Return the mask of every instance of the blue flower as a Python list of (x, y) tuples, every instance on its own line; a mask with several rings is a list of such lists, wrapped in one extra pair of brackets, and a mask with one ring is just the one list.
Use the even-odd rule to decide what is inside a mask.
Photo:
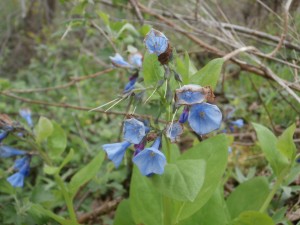
[(25, 151), (19, 150), (8, 146), (0, 145), (0, 157), (2, 158), (6, 158), (18, 155), (25, 155), (26, 153)]
[(126, 85), (124, 89), (123, 93), (127, 93), (134, 89), (136, 81), (137, 81), (138, 76), (132, 75), (134, 76), (130, 77), (129, 81)]
[(180, 123), (185, 123), (187, 121), (189, 113), (189, 109), (188, 106), (185, 106), (183, 111), (181, 115), (180, 116), (179, 120), (177, 121)]
[(142, 65), (143, 55), (141, 53), (137, 52), (130, 54), (128, 59), (130, 64), (138, 68), (142, 67)]
[(33, 127), (33, 121), (32, 123), (31, 113), (30, 109), (25, 108), (20, 110), (19, 111), (20, 116), (24, 118), (26, 121), (29, 127)]
[(206, 99), (205, 89), (199, 85), (189, 84), (190, 85), (185, 85), (178, 89), (176, 89), (175, 100), (176, 106), (185, 105), (192, 105), (201, 103), (205, 101)]
[(125, 140), (129, 142), (134, 144), (138, 144), (142, 141), (146, 134), (146, 127), (144, 123), (134, 118), (130, 118), (132, 119), (127, 119), (124, 121), (123, 136)]
[(26, 156), (21, 158), (20, 158), (16, 160), (15, 159), (14, 168), (16, 170), (21, 170), (24, 165), (29, 164), (30, 164), (30, 160), (31, 160), (30, 156)]
[(9, 132), (5, 131), (2, 131), (0, 134), (0, 143), (8, 136)]
[(183, 132), (183, 125), (179, 122), (174, 122), (176, 123), (171, 123), (167, 126), (166, 131), (166, 135), (171, 141), (172, 142), (176, 142), (178, 138)]
[(23, 187), (24, 183), (25, 177), (29, 175), (30, 167), (30, 157), (24, 157), (23, 160), (16, 161), (14, 168), (19, 171), (7, 178), (7, 180), (13, 187)]
[(161, 137), (158, 137), (150, 148), (147, 148), (143, 150), (133, 157), (133, 161), (139, 169), (142, 175), (147, 176), (154, 174), (161, 174), (164, 172), (164, 168), (166, 164), (166, 159), (163, 153), (159, 150), (161, 142)]
[(117, 67), (126, 68), (132, 68), (132, 65), (131, 65), (123, 59), (123, 58), (120, 54), (116, 53), (114, 57), (110, 57), (112, 56), (108, 57), (111, 59), (113, 65)]
[(154, 29), (151, 29), (149, 33), (146, 36), (144, 40), (144, 42), (150, 54), (152, 54), (154, 53), (159, 56), (167, 50), (169, 42), (165, 35), (159, 31)]
[(201, 104), (197, 104), (192, 106), (190, 109), (188, 120), (190, 126), (197, 134), (202, 135), (209, 133), (215, 130), (219, 129), (222, 119), (222, 114), (219, 108), (215, 105), (214, 105), (207, 103), (203, 103)]
[(239, 128), (242, 128), (244, 125), (244, 120), (242, 119), (238, 119), (234, 121), (232, 121), (229, 123)]
[(126, 150), (131, 144), (130, 142), (126, 141), (119, 143), (106, 144), (102, 145), (102, 147), (107, 154), (108, 158), (113, 162), (116, 168), (120, 165), (124, 156)]

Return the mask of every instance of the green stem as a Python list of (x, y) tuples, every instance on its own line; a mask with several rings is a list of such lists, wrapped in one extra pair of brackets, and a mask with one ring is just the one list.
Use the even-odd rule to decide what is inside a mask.
[(284, 179), (284, 175), (282, 174), (281, 174), (276, 181), (271, 191), (267, 197), (264, 203), (260, 209), (259, 212), (264, 213), (267, 209), (269, 205), (277, 191)]
[(172, 218), (170, 218), (171, 212), (170, 207), (171, 203), (170, 205), (170, 199), (168, 197), (164, 196), (163, 197), (163, 207), (164, 211), (163, 218), (164, 225), (170, 225), (172, 224), (171, 221)]
[(60, 187), (64, 197), (66, 204), (70, 217), (71, 220), (74, 225), (78, 224), (77, 219), (77, 217), (73, 207), (73, 203), (72, 199), (67, 190), (63, 181), (59, 175), (57, 174), (56, 173), (55, 178), (57, 183)]

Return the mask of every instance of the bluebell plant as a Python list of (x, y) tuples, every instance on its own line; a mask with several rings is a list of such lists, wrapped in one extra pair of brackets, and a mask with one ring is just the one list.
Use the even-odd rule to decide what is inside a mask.
[[(143, 176), (150, 176), (154, 174), (163, 174), (167, 160), (164, 154), (161, 150), (162, 146), (162, 133), (173, 142), (178, 141), (184, 130), (184, 125), (187, 121), (193, 131), (199, 135), (204, 135), (216, 130), (220, 127), (222, 120), (222, 114), (219, 108), (215, 105), (211, 104), (214, 100), (213, 92), (211, 88), (193, 84), (184, 85), (174, 91), (170, 90), (170, 85), (171, 73), (173, 72), (175, 80), (180, 83), (182, 79), (180, 75), (174, 69), (169, 67), (169, 63), (172, 59), (172, 48), (167, 37), (158, 30), (151, 29), (144, 39), (144, 43), (149, 53), (157, 55), (157, 58), (165, 70), (164, 80), (161, 84), (166, 83), (166, 90), (164, 96), (169, 104), (175, 105), (176, 111), (171, 122), (169, 122), (163, 130), (158, 130), (147, 125), (141, 120), (134, 117), (129, 118), (124, 121), (123, 132), (123, 142), (102, 145), (103, 150), (107, 153), (108, 158), (113, 162), (116, 167), (120, 165), (127, 149), (133, 144), (134, 150), (132, 161), (138, 168)], [(125, 87), (123, 93), (130, 93), (133, 89), (138, 77), (138, 68), (142, 67), (142, 54), (130, 55), (129, 62), (125, 61), (118, 53), (116, 56), (111, 58), (113, 65), (118, 67), (130, 69), (136, 68), (137, 72), (130, 77), (128, 82)], [(178, 120), (173, 121), (177, 111), (183, 105), (183, 110)], [(155, 140), (151, 146), (147, 148), (147, 143)], [(149, 138), (153, 133), (155, 138)]]

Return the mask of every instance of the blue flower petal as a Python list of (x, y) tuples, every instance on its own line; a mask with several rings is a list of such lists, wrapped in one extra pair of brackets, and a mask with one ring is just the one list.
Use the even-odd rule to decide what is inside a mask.
[(27, 153), (24, 151), (20, 150), (7, 146), (1, 145), (0, 148), (0, 157), (2, 158), (6, 158), (18, 155), (24, 155)]
[(5, 131), (4, 131), (0, 133), (0, 143), (8, 136), (9, 132)]
[(24, 183), (25, 176), (19, 172), (16, 173), (7, 178), (7, 181), (14, 187), (23, 187)]
[(242, 128), (244, 125), (244, 120), (242, 119), (238, 119), (234, 121), (229, 122), (231, 123), (231, 124), (238, 127), (238, 128)]
[(132, 53), (131, 56), (130, 54), (128, 59), (130, 64), (134, 66), (139, 68), (143, 66), (142, 65), (143, 55), (141, 53), (137, 52), (134, 53)]
[(176, 89), (175, 102), (177, 106), (182, 105), (192, 105), (201, 103), (205, 101), (206, 99), (205, 89), (202, 87), (198, 85), (195, 85), (191, 84), (189, 85), (185, 85), (178, 89)]
[(23, 157), (19, 159), (15, 160), (14, 167), (15, 170), (22, 171), (22, 173), (26, 175), (27, 173), (27, 176), (29, 172), (29, 168), (31, 159), (29, 156), (24, 156), (26, 157)]
[(202, 135), (209, 133), (215, 130), (219, 129), (222, 119), (222, 114), (219, 108), (215, 105), (214, 105), (207, 103), (201, 103), (203, 104), (199, 104), (193, 105), (190, 109), (190, 111), (188, 121), (190, 126), (197, 134)]
[(183, 125), (181, 123), (177, 122), (176, 122), (172, 124), (171, 123), (167, 126), (166, 131), (166, 135), (171, 141), (172, 142), (176, 142), (177, 140), (183, 132)]
[(144, 40), (146, 47), (151, 54), (154, 53), (158, 56), (166, 51), (168, 47), (168, 40), (164, 34), (157, 30), (153, 29), (151, 29), (149, 33), (146, 36)]
[(21, 109), (20, 108), (19, 113), (21, 116), (22, 117), (25, 119), (29, 127), (33, 127), (33, 121), (32, 123), (31, 113), (30, 109), (24, 108), (26, 109)]
[(107, 154), (108, 158), (113, 162), (116, 168), (120, 165), (124, 156), (126, 150), (131, 144), (130, 142), (126, 141), (120, 143), (106, 144), (102, 145), (102, 147)]
[(124, 125), (123, 132), (124, 139), (131, 143), (135, 144), (139, 144), (145, 136), (146, 134), (146, 128), (143, 122), (140, 121), (134, 118), (130, 118), (132, 119), (127, 119), (124, 121)]
[(126, 85), (124, 89), (123, 93), (127, 93), (134, 89), (137, 78), (137, 76), (136, 76), (131, 79), (129, 81)]
[(189, 109), (188, 106), (185, 106), (183, 111), (181, 115), (180, 116), (179, 120), (177, 121), (180, 123), (185, 123), (187, 121), (189, 113)]
[(116, 53), (114, 57), (110, 57), (112, 56), (108, 57), (111, 59), (113, 65), (117, 67), (126, 68), (132, 68), (132, 65), (131, 65), (123, 59), (123, 58), (120, 54)]
[(157, 149), (152, 147), (143, 150), (133, 157), (133, 162), (136, 164), (140, 171), (142, 175), (147, 176), (154, 173), (155, 174), (163, 174), (165, 165), (166, 165), (166, 159), (163, 153)]

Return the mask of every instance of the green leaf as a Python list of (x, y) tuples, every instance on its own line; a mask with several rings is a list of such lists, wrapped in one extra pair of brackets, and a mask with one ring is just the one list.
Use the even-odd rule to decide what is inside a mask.
[(127, 198), (126, 200), (122, 200), (120, 204), (118, 205), (115, 216), (113, 225), (135, 225), (133, 218), (131, 217), (130, 202)]
[(42, 143), (40, 142), (44, 141), (52, 134), (53, 130), (53, 126), (51, 122), (51, 121), (44, 117), (40, 117), (38, 123), (35, 128), (36, 139), (37, 143)]
[(71, 149), (66, 157), (64, 157), (64, 159), (60, 166), (59, 167), (49, 166), (45, 164), (44, 168), (44, 172), (47, 174), (52, 175), (60, 173), (61, 169), (69, 162), (71, 161), (74, 155), (74, 151), (75, 150)]
[(151, 30), (151, 26), (147, 24), (146, 24), (142, 26), (139, 30), (140, 35), (143, 37), (145, 37), (150, 30)]
[(225, 202), (224, 199), (223, 192), (223, 188), (218, 188), (206, 204), (197, 212), (193, 215), (187, 219), (182, 221), (179, 225), (189, 225), (193, 224), (202, 225), (219, 225), (228, 224), (230, 220), (230, 216)]
[(4, 90), (10, 87), (10, 81), (7, 79), (0, 78), (0, 90)]
[(63, 225), (71, 225), (71, 221), (67, 221), (67, 220), (60, 216), (59, 216), (51, 211), (47, 209), (45, 209), (42, 205), (38, 204), (31, 203), (31, 205), (30, 209), (35, 215), (39, 215), (41, 216), (43, 215), (51, 218)]
[(151, 225), (163, 225), (163, 211), (162, 198), (161, 194), (156, 191), (156, 190), (150, 182), (149, 178), (141, 175), (139, 170), (134, 166), (130, 187), (130, 205), (132, 216), (136, 224)]
[(267, 128), (259, 124), (253, 123), (252, 123), (256, 131), (260, 146), (265, 155), (273, 170), (276, 176), (279, 176), (287, 167), (288, 169), (289, 163), (287, 157), (280, 152), (276, 147), (277, 139), (273, 133)]
[(103, 21), (105, 25), (109, 26), (110, 22), (110, 20), (109, 15), (101, 11), (98, 11), (97, 13), (98, 15)]
[(72, 196), (74, 197), (74, 196), (82, 185), (83, 185), (89, 181), (94, 177), (95, 177), (101, 166), (104, 159), (105, 155), (103, 151), (100, 151), (94, 158), (91, 162), (86, 165), (75, 174), (72, 178), (69, 184), (70, 191)]
[(203, 184), (205, 171), (205, 160), (180, 160), (171, 164), (166, 164), (164, 172), (162, 175), (153, 176), (151, 179), (156, 189), (165, 196), (181, 201), (193, 201), (196, 197), (200, 189)]
[(117, 38), (115, 39), (119, 38), (122, 33), (127, 30), (136, 35), (137, 36), (139, 36), (139, 33), (138, 32), (132, 24), (127, 23), (125, 24), (124, 24), (120, 30), (118, 32), (115, 38)]
[(200, 70), (193, 75), (192, 75), (190, 79), (190, 83), (193, 83), (198, 84), (202, 86), (211, 86), (213, 90), (214, 89), (215, 89), (217, 82), (220, 76), (224, 60), (223, 58), (217, 58), (212, 60), (207, 64)]
[(274, 225), (274, 223), (272, 219), (267, 215), (256, 211), (247, 211), (240, 214), (238, 218), (234, 220), (232, 225)]
[(143, 74), (145, 86), (155, 86), (158, 81), (162, 79), (164, 74), (164, 70), (159, 61), (158, 60), (157, 56), (155, 54), (151, 54), (147, 52), (146, 52), (144, 56), (142, 72), (143, 72)]
[(66, 147), (67, 143), (67, 139), (66, 135), (64, 131), (56, 122), (52, 121), (53, 129), (53, 131), (49, 137), (48, 136), (47, 145), (49, 150), (49, 154), (54, 157), (60, 156), (62, 154)]
[(270, 192), (268, 183), (265, 177), (256, 177), (252, 179), (244, 182), (237, 187), (229, 196), (226, 202), (228, 207), (228, 209), (232, 218), (236, 218), (238, 215), (244, 211), (251, 210), (259, 210), (265, 201), (269, 193)]
[(179, 211), (174, 213), (176, 216), (176, 222), (189, 217), (201, 208), (208, 201), (215, 191), (218, 186), (220, 182), (224, 172), (227, 164), (228, 152), (227, 138), (223, 133), (214, 137), (208, 139), (198, 144), (187, 151), (178, 159), (180, 160), (195, 159), (202, 159), (206, 162), (206, 166), (203, 186), (202, 187), (196, 198), (193, 202), (177, 202), (177, 205), (175, 206)]
[(15, 188), (5, 179), (4, 178), (0, 179), (0, 192), (2, 193), (11, 194), (15, 194), (16, 190), (15, 192)]
[(297, 125), (293, 124), (283, 132), (281, 136), (278, 138), (277, 145), (276, 145), (279, 151), (284, 155), (292, 162), (294, 162), (296, 155), (296, 147), (293, 138), (293, 136)]

